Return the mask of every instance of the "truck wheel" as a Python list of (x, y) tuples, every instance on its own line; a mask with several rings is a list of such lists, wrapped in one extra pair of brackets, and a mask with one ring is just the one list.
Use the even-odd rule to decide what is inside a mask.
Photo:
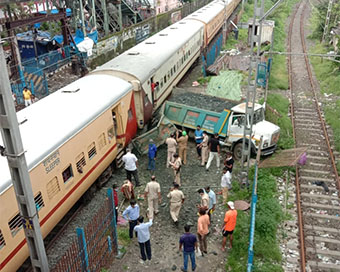
[(242, 159), (242, 142), (238, 143), (234, 146), (233, 152), (233, 156), (235, 160), (239, 160), (238, 161)]
[[(242, 142), (237, 143), (234, 147), (233, 151), (233, 155), (234, 159), (239, 160), (243, 159), (242, 158)], [(248, 148), (248, 144), (246, 142), (246, 148)], [(247, 161), (247, 157), (246, 160), (244, 161)]]

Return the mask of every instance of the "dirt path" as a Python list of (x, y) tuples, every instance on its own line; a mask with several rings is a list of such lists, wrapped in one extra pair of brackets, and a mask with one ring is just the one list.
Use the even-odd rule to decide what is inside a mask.
[[(179, 226), (175, 228), (169, 213), (169, 203), (166, 196), (173, 180), (173, 174), (171, 169), (165, 168), (166, 149), (164, 146), (159, 149), (157, 157), (155, 174), (161, 185), (163, 203), (167, 203), (160, 208), (160, 212), (156, 217), (153, 225), (150, 229), (151, 235), (152, 260), (149, 265), (143, 265), (139, 264), (140, 256), (138, 243), (135, 237), (130, 244), (124, 257), (120, 260), (115, 261), (110, 271), (163, 271), (180, 271), (180, 268), (183, 264), (183, 258), (182, 253), (178, 251), (178, 242), (180, 235), (184, 232), (183, 228), (186, 223), (193, 225), (191, 229), (193, 233), (196, 233), (197, 227), (197, 212), (196, 205), (200, 200), (199, 195), (196, 191), (204, 186), (210, 185), (216, 193), (219, 190), (221, 171), (217, 171), (216, 162), (213, 162), (208, 173), (205, 168), (200, 167), (200, 163), (197, 158), (194, 142), (189, 142), (188, 159), (187, 165), (182, 167), (182, 189), (186, 199), (180, 213)], [(210, 234), (208, 237), (208, 254), (203, 257), (196, 256), (197, 266), (197, 271), (224, 271), (227, 252), (222, 253), (220, 249), (221, 245), (221, 236), (220, 231), (226, 209), (221, 203), (222, 201), (221, 196), (218, 196), (216, 210), (212, 217), (212, 224), (210, 228)], [(139, 175), (143, 185), (138, 188), (139, 192), (143, 192), (146, 183), (150, 178), (150, 173), (146, 170), (147, 166), (147, 159), (145, 155), (140, 160)], [(146, 201), (137, 201), (143, 211), (143, 216), (147, 207)]]

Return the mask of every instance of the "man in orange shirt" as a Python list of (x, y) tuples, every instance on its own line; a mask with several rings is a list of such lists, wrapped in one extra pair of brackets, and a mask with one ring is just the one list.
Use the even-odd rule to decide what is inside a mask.
[(206, 214), (206, 210), (204, 209), (200, 209), (199, 212), (200, 217), (199, 215), (197, 226), (197, 234), (199, 242), (200, 250), (203, 257), (204, 253), (207, 254), (207, 239), (206, 239), (209, 232), (209, 230), (208, 228), (210, 224), (210, 222), (208, 214)]
[(230, 244), (230, 248), (232, 248), (232, 243), (233, 237), (232, 235), (236, 225), (237, 217), (237, 211), (236, 211), (234, 206), (234, 202), (230, 201), (227, 203), (229, 210), (225, 213), (224, 222), (224, 223), (222, 231), (223, 236), (222, 247), (221, 251), (225, 251), (225, 248), (227, 240), (228, 235), (231, 235), (229, 236)]

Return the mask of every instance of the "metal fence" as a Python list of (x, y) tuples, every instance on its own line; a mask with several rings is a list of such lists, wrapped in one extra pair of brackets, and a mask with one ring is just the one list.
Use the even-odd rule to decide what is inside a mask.
[(112, 189), (107, 189), (107, 195), (108, 197), (97, 213), (93, 216), (91, 221), (83, 228), (77, 228), (77, 238), (75, 238), (71, 245), (65, 252), (55, 266), (51, 271), (56, 272), (66, 272), (87, 271), (92, 272), (101, 271), (102, 268), (108, 268), (111, 264), (118, 251), (117, 238), (117, 229), (115, 215), (115, 209)]

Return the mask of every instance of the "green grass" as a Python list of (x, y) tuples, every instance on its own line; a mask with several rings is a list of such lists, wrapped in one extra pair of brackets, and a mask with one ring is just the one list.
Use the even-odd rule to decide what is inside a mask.
[[(275, 124), (279, 126), (281, 131), (280, 132), (280, 138), (278, 142), (278, 149), (288, 149), (294, 147), (294, 142), (292, 128), (292, 124), (290, 119), (288, 116), (289, 107), (290, 103), (288, 99), (283, 96), (283, 95), (275, 93), (269, 93), (267, 99), (267, 105), (276, 110), (279, 114), (279, 116), (267, 108), (266, 113), (266, 120)], [(263, 104), (263, 99), (259, 102)]]
[(129, 237), (129, 229), (127, 227), (123, 228), (125, 227), (120, 227), (118, 228), (117, 229), (118, 239), (118, 243), (124, 246), (128, 246), (130, 244), (131, 240)]
[[(278, 201), (277, 194), (277, 187), (276, 176), (283, 176), (283, 169), (260, 169), (258, 177), (258, 196), (256, 218), (254, 244), (254, 271), (283, 271), (281, 264), (281, 255), (278, 242), (276, 238), (278, 226), (284, 218), (281, 207)], [(229, 251), (226, 267), (226, 271), (240, 272), (245, 270), (247, 264), (250, 220), (250, 211), (238, 211), (237, 224), (234, 234), (233, 250)], [(233, 182), (233, 192), (229, 199), (232, 200), (242, 199), (250, 202), (251, 194), (247, 189), (240, 187), (238, 182)]]
[[(327, 95), (332, 94), (340, 97), (340, 74), (339, 72), (340, 64), (327, 59), (323, 59), (319, 57), (310, 57), (313, 69), (320, 84), (321, 93)], [(323, 109), (325, 113), (325, 118), (327, 123), (332, 127), (333, 133), (335, 149), (340, 152), (340, 123), (339, 119), (340, 113), (340, 98), (332, 100), (331, 102), (324, 102)], [(324, 54), (335, 49), (329, 46), (328, 43), (321, 44), (320, 41), (322, 35), (322, 31), (320, 31), (320, 25), (323, 25), (324, 22), (322, 21), (318, 10), (314, 10), (312, 16), (310, 20), (312, 26), (312, 30), (313, 34), (309, 38), (313, 40), (314, 44), (313, 48), (310, 51), (314, 53)], [(340, 173), (340, 162), (338, 162), (337, 165), (338, 172)]]
[[(340, 116), (340, 99), (336, 100), (336, 105), (332, 105), (326, 106), (324, 110), (327, 123), (332, 127), (334, 140), (335, 148), (336, 150), (340, 152), (340, 120), (339, 122)], [(340, 161), (337, 162), (337, 168), (339, 174), (340, 172)]]

